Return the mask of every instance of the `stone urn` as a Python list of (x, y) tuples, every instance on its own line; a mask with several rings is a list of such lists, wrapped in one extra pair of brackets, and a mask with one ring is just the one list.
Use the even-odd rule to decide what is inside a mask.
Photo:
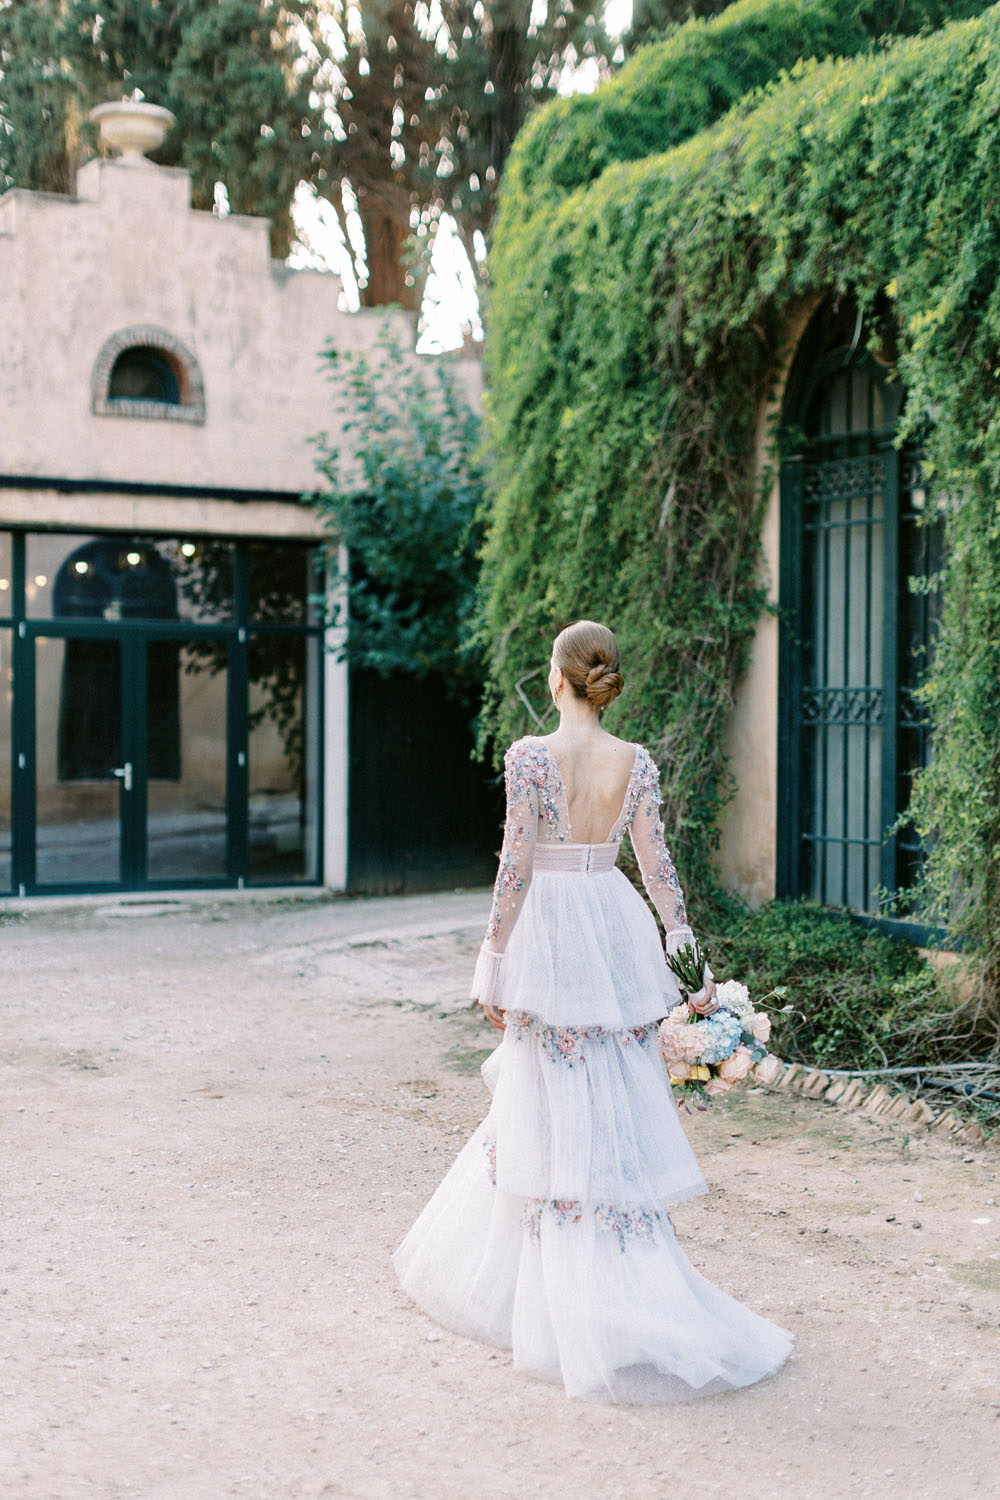
[(145, 154), (159, 147), (168, 131), (175, 122), (175, 116), (166, 108), (148, 103), (119, 100), (98, 105), (89, 111), (89, 117), (99, 126), (101, 145), (120, 152), (122, 164), (130, 166), (153, 165), (145, 161)]

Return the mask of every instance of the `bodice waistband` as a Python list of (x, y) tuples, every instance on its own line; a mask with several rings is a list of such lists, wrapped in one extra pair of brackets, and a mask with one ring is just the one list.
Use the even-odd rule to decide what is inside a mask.
[(615, 867), (619, 846), (616, 841), (596, 844), (561, 843), (538, 843), (535, 848), (533, 866), (536, 872), (554, 873), (600, 874), (609, 872)]

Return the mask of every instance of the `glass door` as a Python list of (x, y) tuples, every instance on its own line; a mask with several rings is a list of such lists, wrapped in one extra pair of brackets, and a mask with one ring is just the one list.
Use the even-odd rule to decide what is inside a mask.
[(32, 628), (34, 795), (34, 867), (28, 883), (36, 889), (117, 887), (135, 889), (158, 885), (235, 883), (229, 772), (229, 642), (225, 636), (174, 637), (161, 631), (94, 626), (82, 633), (79, 626), (59, 633), (45, 627)]
[(145, 855), (143, 877), (148, 883), (186, 883), (209, 884), (235, 876), (229, 832), (229, 643), (226, 638), (200, 636), (194, 639), (151, 639), (143, 643), (145, 703), (141, 721), (145, 726), (144, 743), (138, 746), (140, 791), (145, 800)]
[(297, 544), (159, 537), (20, 532), (0, 538), (0, 769), (0, 888), (22, 894), (314, 882), (321, 876), (322, 623), (313, 603), (319, 589), (312, 548)]
[(34, 841), (34, 870), (29, 869), (29, 884), (39, 887), (111, 885), (123, 881), (126, 844), (122, 824), (134, 791), (133, 765), (126, 742), (123, 683), (125, 660), (121, 641), (108, 634), (64, 635), (33, 633), (30, 663), (33, 667)]

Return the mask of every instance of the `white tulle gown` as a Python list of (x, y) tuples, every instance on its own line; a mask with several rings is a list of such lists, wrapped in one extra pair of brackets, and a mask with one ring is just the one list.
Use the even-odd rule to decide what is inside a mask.
[(791, 1336), (719, 1290), (694, 1270), (677, 1243), (666, 1208), (707, 1189), (680, 1123), (657, 1039), (657, 1022), (679, 998), (651, 911), (614, 863), (625, 832), (630, 834), (647, 891), (664, 923), (671, 952), (691, 939), (681, 889), (663, 837), (658, 771), (645, 748), (637, 747), (624, 804), (606, 843), (574, 844), (559, 763), (542, 738), (516, 741), (506, 755), (507, 817), (494, 900), (472, 994), (506, 1009), (504, 1039), (482, 1067), (493, 1104), (393, 1257), (402, 1285), (425, 1311), (448, 1329), (512, 1349), (516, 1368), (563, 1384), (568, 1395), (628, 1402), (666, 1402), (743, 1386), (777, 1371), (791, 1349)]

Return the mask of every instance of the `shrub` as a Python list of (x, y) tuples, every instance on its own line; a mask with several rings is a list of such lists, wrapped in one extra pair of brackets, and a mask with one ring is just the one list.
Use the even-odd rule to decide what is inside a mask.
[(810, 901), (770, 902), (753, 911), (733, 899), (720, 899), (709, 919), (714, 934), (708, 941), (714, 969), (720, 977), (737, 977), (749, 985), (751, 996), (762, 996), (778, 985), (788, 986), (783, 1003), (795, 1006), (792, 1015), (776, 1017), (771, 1048), (784, 1059), (822, 1067), (861, 1069), (945, 1061), (937, 1027), (945, 999), (935, 970), (917, 948), (905, 941), (889, 937), (844, 913), (830, 910)]
[(347, 458), (324, 434), (315, 438), (316, 466), (327, 485), (308, 500), (318, 508), (335, 539), (331, 551), (336, 564), (343, 543), (348, 563), (339, 581), (346, 598), (348, 628), (345, 655), (353, 667), (372, 669), (384, 677), (437, 675), (451, 694), (471, 703), (481, 680), (482, 664), (470, 642), (468, 619), (474, 606), (483, 501), (481, 420), (466, 398), (449, 360), (421, 361), (403, 347), (387, 322), (372, 354), (339, 351), (330, 344), (325, 353), (343, 433), (353, 445)]

